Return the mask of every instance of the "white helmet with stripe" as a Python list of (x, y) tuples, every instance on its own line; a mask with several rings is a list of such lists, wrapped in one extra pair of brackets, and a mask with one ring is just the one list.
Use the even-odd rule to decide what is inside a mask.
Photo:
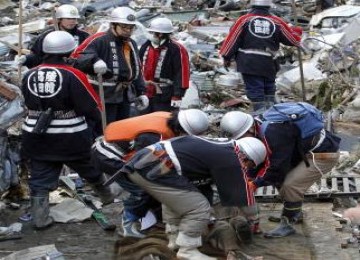
[(110, 23), (114, 23), (127, 24), (135, 25), (136, 23), (136, 14), (134, 10), (128, 7), (116, 7), (112, 12), (110, 16)]

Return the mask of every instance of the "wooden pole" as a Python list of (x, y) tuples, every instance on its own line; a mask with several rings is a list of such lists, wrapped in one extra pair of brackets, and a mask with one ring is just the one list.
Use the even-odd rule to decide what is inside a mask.
[(59, 26), (58, 21), (56, 17), (56, 10), (57, 6), (55, 4), (51, 11), (53, 21), (53, 25), (56, 31), (60, 30), (59, 29)]
[[(18, 56), (20, 57), (22, 54), (22, 33), (22, 24), (23, 8), (22, 4), (23, 6), (22, 0), (19, 0), (19, 17), (18, 34)], [(19, 64), (18, 67), (18, 77), (19, 85), (21, 85), (22, 77), (22, 71), (21, 73), (22, 64)]]
[[(300, 47), (297, 47), (297, 52), (299, 64), (300, 75), (302, 92), (302, 98), (305, 103), (306, 101), (306, 91), (304, 78), (303, 65), (302, 55)], [(295, 25), (297, 26), (298, 24), (296, 7), (295, 2), (294, 0), (291, 0), (292, 9), (294, 20)]]

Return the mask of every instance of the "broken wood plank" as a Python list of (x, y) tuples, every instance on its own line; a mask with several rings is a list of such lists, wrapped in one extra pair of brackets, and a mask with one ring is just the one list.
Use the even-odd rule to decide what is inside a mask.
[(343, 192), (348, 193), (350, 193), (349, 179), (347, 178), (343, 178)]
[(332, 178), (331, 183), (332, 181), (332, 185), (331, 190), (334, 191), (338, 191), (339, 190), (338, 187), (337, 182), (337, 178)]
[[(5, 41), (1, 40), (0, 41), (0, 42), (6, 45), (10, 48), (18, 53), (19, 51), (19, 47)], [(21, 50), (21, 54), (28, 55), (26, 54), (30, 54), (30, 50), (28, 49), (23, 49), (23, 47)]]
[(360, 178), (354, 178), (356, 190), (359, 192), (360, 190)]

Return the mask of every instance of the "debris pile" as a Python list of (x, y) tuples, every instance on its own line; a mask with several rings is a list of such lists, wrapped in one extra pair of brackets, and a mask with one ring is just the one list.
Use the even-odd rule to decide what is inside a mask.
[[(276, 81), (278, 102), (301, 100), (304, 95), (306, 100), (326, 112), (329, 129), (344, 124), (359, 130), (351, 134), (359, 144), (360, 123), (360, 65), (359, 60), (360, 44), (358, 27), (360, 23), (360, 7), (356, 3), (341, 5), (317, 14), (315, 1), (296, 1), (296, 15), (289, 1), (275, 1), (273, 12), (291, 23), (297, 22), (305, 31), (302, 42), (301, 55), (298, 55), (297, 49), (289, 47), (281, 47), (279, 59), (282, 66)], [(173, 36), (186, 47), (190, 54), (191, 66), (191, 84), (182, 104), (183, 108), (191, 107), (200, 108), (208, 113), (212, 124), (210, 135), (215, 138), (220, 136), (218, 125), (223, 114), (231, 110), (250, 111), (250, 103), (245, 94), (244, 84), (241, 75), (236, 72), (235, 63), (229, 69), (225, 69), (218, 51), (231, 26), (239, 16), (245, 14), (249, 7), (248, 1), (200, 1), (142, 0), (128, 1), (124, 0), (110, 1), (58, 1), (74, 4), (83, 16), (79, 26), (91, 34), (108, 29), (107, 17), (115, 6), (128, 5), (137, 10), (138, 23), (134, 38), (140, 46), (147, 38), (146, 28), (152, 19), (163, 16), (172, 20), (177, 29)], [(14, 59), (18, 52), (28, 53), (30, 45), (41, 32), (54, 22), (52, 14), (56, 5), (55, 1), (25, 1), (23, 16), (19, 17), (19, 11), (14, 1), (1, 1), (0, 10), (2, 14), (0, 32), (0, 193), (4, 198), (12, 187), (17, 187), (22, 178), (26, 179), (27, 172), (21, 162), (20, 151), (21, 132), (20, 125), (26, 110), (22, 102), (21, 92), (19, 88), (19, 71)], [(356, 150), (343, 155), (342, 160), (329, 176), (360, 174), (360, 152)], [(161, 237), (155, 237), (161, 246), (158, 251), (165, 255), (173, 253), (164, 250), (166, 244)], [(131, 250), (132, 243), (125, 241), (118, 244), (117, 250)], [(303, 65), (304, 79), (300, 76), (299, 64)], [(18, 30), (19, 19), (22, 19), (22, 29)], [(22, 33), (22, 41), (19, 45), (19, 31)], [(66, 216), (66, 222), (71, 220), (72, 216)], [(27, 70), (23, 66), (21, 74)], [(305, 94), (301, 86), (305, 84)], [(86, 216), (93, 214), (92, 210)], [(342, 147), (349, 150), (354, 148)], [(145, 241), (142, 246), (147, 246)]]

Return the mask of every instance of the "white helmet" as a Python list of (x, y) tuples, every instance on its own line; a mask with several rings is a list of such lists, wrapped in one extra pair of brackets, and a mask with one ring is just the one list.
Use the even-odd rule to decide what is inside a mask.
[(136, 15), (135, 11), (128, 7), (120, 7), (116, 8), (112, 11), (110, 19), (110, 23), (132, 24), (136, 25)]
[(151, 21), (149, 26), (147, 30), (150, 32), (168, 33), (172, 33), (174, 30), (173, 25), (170, 19), (163, 17), (159, 17), (161, 18), (157, 18)]
[(209, 121), (207, 115), (203, 111), (196, 109), (188, 109), (186, 110), (180, 110), (178, 116), (178, 120), (182, 128), (190, 135), (196, 135), (200, 134), (204, 132), (208, 129), (209, 125)]
[(66, 18), (80, 18), (79, 12), (77, 8), (75, 6), (67, 4), (66, 4), (59, 6), (56, 10), (56, 17), (57, 19)]
[(233, 139), (237, 139), (239, 138), (247, 132), (253, 124), (254, 120), (252, 116), (243, 112), (239, 111), (233, 111), (226, 113), (221, 120), (220, 125), (220, 127), (222, 131), (230, 134)]
[(44, 53), (55, 54), (71, 53), (77, 46), (76, 42), (73, 36), (67, 32), (63, 31), (53, 31), (46, 35), (43, 41), (43, 45), (42, 48)]
[(240, 150), (244, 153), (245, 153), (248, 158), (252, 160), (255, 164), (257, 166), (263, 162), (265, 160), (267, 153), (265, 145), (258, 139), (253, 137), (246, 137), (238, 140), (236, 140), (236, 145), (239, 146)]
[(251, 0), (251, 6), (269, 6), (269, 8), (272, 4), (272, 0)]

